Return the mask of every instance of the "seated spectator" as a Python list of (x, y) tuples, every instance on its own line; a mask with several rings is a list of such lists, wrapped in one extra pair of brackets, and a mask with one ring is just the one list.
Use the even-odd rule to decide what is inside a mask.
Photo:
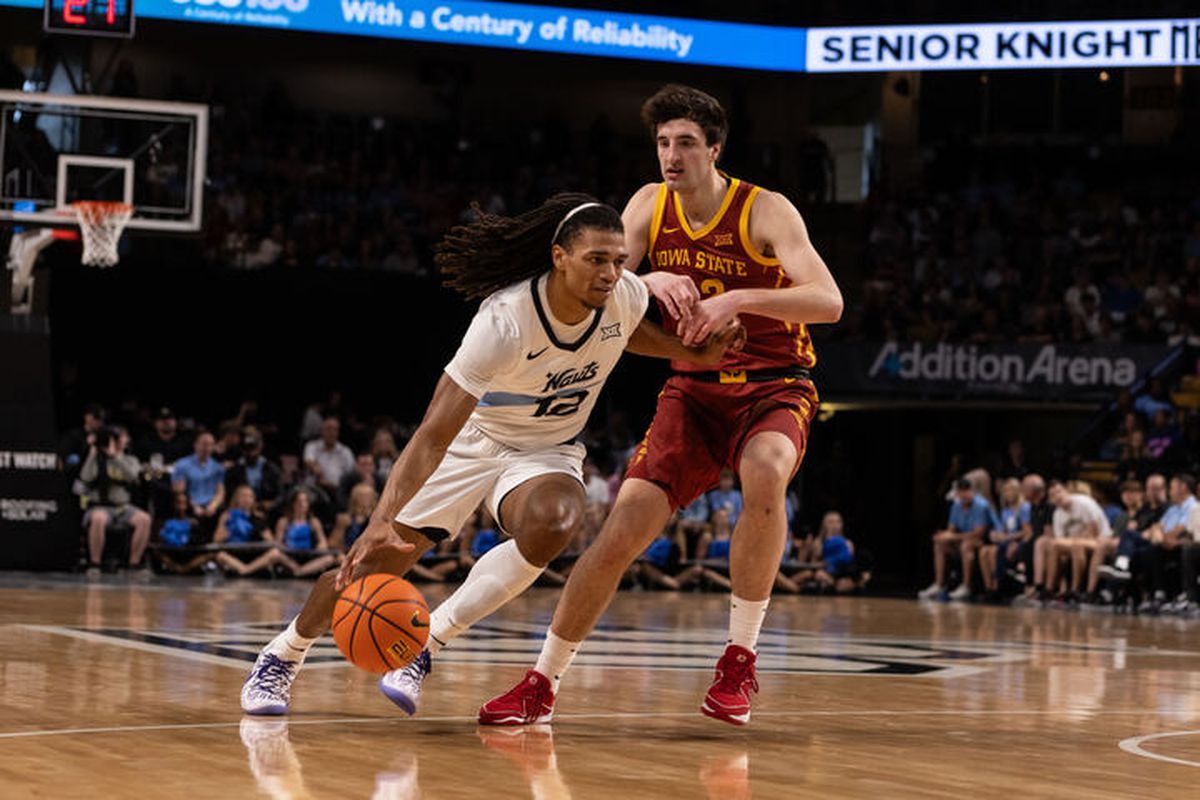
[(679, 523), (684, 539), (681, 558), (686, 559), (694, 559), (701, 556), (697, 551), (697, 546), (701, 537), (712, 532), (710, 523), (711, 511), (707, 495), (701, 494), (689, 505), (679, 513)]
[(1088, 560), (1102, 556), (1102, 540), (1112, 537), (1112, 530), (1104, 511), (1094, 499), (1086, 494), (1071, 491), (1062, 483), (1052, 481), (1049, 491), (1049, 499), (1056, 509), (1053, 518), (1053, 537), (1039, 539), (1039, 546), (1043, 547), (1043, 562), (1046, 568), (1046, 588), (1050, 593), (1058, 592), (1060, 571), (1063, 566), (1071, 566), (1070, 589), (1065, 593), (1059, 593), (1062, 599), (1074, 601), (1079, 599), (1084, 579), (1088, 572)]
[(179, 574), (185, 574), (200, 568), (212, 558), (206, 553), (196, 555), (191, 559), (182, 563), (176, 560), (179, 551), (186, 551), (196, 544), (198, 533), (198, 523), (191, 513), (191, 507), (186, 494), (173, 494), (174, 504), (172, 515), (164, 521), (158, 533), (159, 547), (157, 553), (162, 565), (167, 571)]
[(227, 471), (233, 467), (241, 457), (241, 448), (242, 430), (240, 425), (234, 421), (225, 421), (218, 428), (218, 435), (214, 445), (213, 456), (221, 465)]
[(1151, 424), (1146, 434), (1145, 448), (1149, 457), (1153, 459), (1159, 459), (1181, 438), (1181, 430), (1174, 424), (1172, 416), (1165, 410), (1159, 408), (1152, 419)]
[(364, 451), (356, 457), (354, 469), (343, 475), (340, 481), (337, 495), (339, 508), (344, 509), (348, 507), (351, 493), (358, 485), (365, 484), (373, 488), (376, 494), (382, 492), (385, 481), (381, 480), (376, 470), (375, 460), (372, 454)]
[(210, 531), (215, 527), (216, 516), (225, 501), (224, 470), (213, 457), (214, 441), (212, 434), (201, 429), (195, 435), (193, 444), (194, 453), (177, 461), (171, 473), (174, 492), (186, 494), (191, 505), (192, 515), (198, 519), (202, 527)]
[(158, 409), (155, 413), (152, 433), (137, 442), (134, 449), (140, 460), (153, 468), (168, 468), (178, 460), (192, 452), (192, 445), (179, 431), (176, 415), (170, 408), (165, 406)]
[(1144, 480), (1154, 467), (1155, 459), (1146, 448), (1145, 435), (1141, 430), (1134, 430), (1129, 435), (1127, 444), (1122, 448), (1120, 460), (1116, 468), (1117, 474), (1121, 480)]
[(282, 548), (280, 564), (294, 576), (301, 577), (316, 574), (336, 564), (338, 557), (329, 551), (329, 546), (321, 521), (313, 514), (308, 492), (297, 489), (286, 503), (284, 513), (278, 520), (271, 540)]
[(225, 484), (228, 490), (245, 484), (255, 493), (255, 515), (266, 517), (273, 513), (282, 495), (283, 476), (281, 467), (263, 455), (263, 439), (257, 427), (247, 426), (243, 431), (241, 456), (233, 467), (227, 472)]
[(1146, 494), (1142, 484), (1134, 479), (1122, 483), (1120, 492), (1123, 508), (1113, 525), (1115, 543), (1113, 565), (1100, 564), (1098, 559), (1093, 562), (1095, 579), (1089, 573), (1089, 593), (1094, 591), (1102, 577), (1111, 579), (1123, 584), (1133, 577), (1133, 569), (1143, 562), (1151, 545), (1148, 536), (1148, 530), (1161, 516), (1161, 508), (1157, 513), (1146, 501)]
[(660, 588), (672, 591), (677, 591), (699, 583), (704, 577), (704, 566), (700, 564), (693, 564), (685, 566), (681, 564), (685, 543), (683, 530), (677, 518), (671, 520), (661, 534), (651, 543), (634, 564), (634, 576), (640, 583), (648, 588)]
[(864, 588), (872, 576), (868, 565), (863, 563), (857, 558), (853, 542), (845, 536), (843, 516), (838, 512), (830, 511), (825, 514), (816, 538), (820, 549), (821, 568), (814, 570), (804, 570), (792, 576), (792, 580), (800, 584), (803, 589), (808, 584), (819, 591), (843, 594), (851, 593)]
[(725, 591), (731, 591), (731, 582), (729, 578), (729, 562), (733, 524), (730, 517), (730, 509), (726, 503), (716, 507), (712, 517), (712, 534), (701, 537), (701, 545), (703, 549), (703, 570), (702, 577), (709, 588), (715, 586)]
[(346, 554), (365, 530), (370, 521), (370, 517), (378, 501), (378, 493), (372, 484), (364, 482), (353, 487), (349, 494), (346, 511), (337, 515), (334, 528), (329, 538), (329, 544), (331, 548)]
[(1030, 505), (1030, 524), (1028, 533), (1021, 537), (1014, 557), (1009, 560), (1007, 549), (1003, 548), (997, 550), (997, 574), (1025, 585), (1025, 600), (1036, 598), (1038, 591), (1036, 576), (1045, 572), (1041, 563), (1037, 543), (1043, 537), (1052, 537), (1052, 523), (1054, 508), (1047, 496), (1045, 481), (1040, 475), (1032, 474), (1022, 480), (1021, 488), (1024, 498)]
[(587, 504), (600, 506), (607, 510), (612, 500), (609, 493), (608, 481), (600, 474), (600, 470), (592, 459), (588, 458), (583, 462), (583, 472)]
[(993, 595), (997, 594), (1006, 575), (999, 568), (1002, 549), (1005, 568), (1016, 558), (1021, 541), (1027, 539), (1031, 530), (1031, 504), (1022, 497), (1020, 482), (1015, 478), (1009, 478), (1001, 483), (1000, 494), (1001, 501), (998, 518), (999, 525), (988, 534), (988, 543), (981, 548), (979, 555), (981, 572), (986, 592)]
[[(1168, 598), (1168, 588), (1166, 574), (1168, 566), (1178, 564), (1182, 570), (1181, 559), (1185, 546), (1193, 543), (1192, 535), (1188, 528), (1188, 521), (1199, 503), (1195, 497), (1196, 481), (1190, 474), (1182, 473), (1172, 477), (1169, 484), (1169, 495), (1171, 503), (1158, 522), (1151, 526), (1147, 533), (1153, 547), (1150, 553), (1150, 563), (1153, 595), (1148, 602), (1150, 611), (1157, 611)], [(1186, 587), (1176, 596), (1176, 602), (1187, 602)]]
[(399, 454), (394, 436), (387, 428), (380, 428), (373, 436), (371, 448), (371, 453), (375, 460), (377, 476), (385, 483)]
[(155, 414), (152, 432), (135, 444), (135, 451), (143, 465), (143, 477), (149, 488), (150, 510), (153, 516), (165, 515), (172, 509), (174, 502), (171, 481), (171, 470), (174, 464), (192, 451), (192, 442), (178, 431), (177, 417), (169, 407), (161, 407)]
[(933, 536), (934, 582), (918, 594), (921, 599), (932, 599), (938, 597), (946, 588), (946, 572), (949, 559), (957, 551), (962, 557), (962, 582), (949, 597), (957, 600), (968, 599), (971, 595), (970, 580), (976, 555), (987, 532), (997, 527), (991, 505), (976, 492), (971, 480), (964, 477), (957, 480), (955, 486), (955, 502), (951, 505), (946, 529), (935, 532)]
[(743, 508), (743, 500), (742, 493), (736, 488), (734, 472), (728, 469), (721, 471), (718, 487), (708, 492), (708, 501), (712, 514), (723, 509), (727, 514), (730, 526), (735, 528)]
[(1161, 410), (1169, 414), (1174, 413), (1174, 408), (1167, 395), (1166, 386), (1161, 378), (1153, 378), (1150, 382), (1148, 392), (1136, 398), (1134, 406), (1136, 410), (1147, 419), (1153, 419), (1157, 412)]
[(230, 508), (221, 515), (213, 541), (229, 548), (219, 550), (213, 558), (226, 572), (239, 576), (246, 576), (285, 562), (285, 556), (278, 547), (272, 547), (262, 552), (247, 563), (237, 553), (239, 545), (247, 545), (258, 541), (273, 542), (262, 517), (256, 513), (256, 500), (253, 490), (247, 484), (235, 488)]
[(321, 422), (319, 438), (308, 442), (304, 447), (303, 460), (311, 478), (331, 499), (337, 498), (340, 484), (343, 477), (355, 469), (355, 456), (349, 447), (339, 441), (340, 425), (338, 418), (330, 416)]
[(132, 504), (132, 492), (140, 482), (141, 466), (136, 456), (126, 452), (129, 441), (128, 433), (122, 427), (102, 428), (96, 430), (85, 461), (80, 472), (80, 479), (85, 489), (83, 497), (86, 509), (82, 522), (88, 534), (88, 575), (93, 576), (99, 573), (107, 534), (111, 525), (124, 525), (132, 528), (128, 564), (131, 569), (139, 567), (149, 540), (152, 519), (148, 513)]
[(68, 431), (62, 438), (59, 448), (59, 456), (69, 479), (74, 480), (94, 443), (95, 433), (106, 425), (107, 413), (103, 407), (97, 404), (89, 404), (84, 410), (82, 427)]

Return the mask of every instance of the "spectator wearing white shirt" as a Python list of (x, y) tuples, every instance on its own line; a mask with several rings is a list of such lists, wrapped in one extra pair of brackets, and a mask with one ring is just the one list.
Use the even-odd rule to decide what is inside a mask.
[(607, 512), (611, 499), (608, 481), (601, 474), (596, 464), (590, 459), (585, 459), (583, 466), (583, 471), (586, 495), (588, 504), (601, 507)]
[(1052, 521), (1053, 537), (1043, 537), (1038, 546), (1048, 549), (1046, 561), (1047, 569), (1047, 588), (1052, 592), (1057, 588), (1060, 566), (1069, 559), (1072, 569), (1069, 599), (1075, 599), (1079, 594), (1088, 571), (1088, 560), (1093, 557), (1101, 557), (1100, 550), (1102, 541), (1112, 536), (1111, 526), (1101, 506), (1088, 495), (1070, 492), (1065, 485), (1054, 481), (1049, 488), (1049, 500), (1056, 508)]
[(307, 469), (317, 484), (324, 489), (330, 498), (337, 498), (339, 485), (343, 477), (355, 469), (355, 456), (351, 449), (339, 441), (340, 423), (336, 417), (325, 417), (321, 424), (319, 438), (311, 441), (304, 446), (303, 458)]

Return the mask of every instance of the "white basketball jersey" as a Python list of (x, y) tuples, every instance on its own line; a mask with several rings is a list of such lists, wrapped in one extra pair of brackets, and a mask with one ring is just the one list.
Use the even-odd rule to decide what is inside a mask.
[(457, 384), (480, 400), (469, 422), (496, 441), (521, 450), (539, 449), (571, 441), (582, 431), (604, 383), (621, 356), (630, 335), (641, 322), (648, 304), (648, 291), (640, 279), (624, 270), (604, 307), (575, 327), (554, 321), (544, 295), (547, 274), (503, 289), (483, 301), (458, 351), (444, 370)]

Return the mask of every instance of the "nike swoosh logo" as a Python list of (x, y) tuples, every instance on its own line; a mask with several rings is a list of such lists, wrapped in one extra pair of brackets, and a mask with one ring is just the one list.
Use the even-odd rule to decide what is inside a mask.
[(414, 628), (429, 628), (429, 622), (422, 622), (420, 618), (420, 611), (414, 611), (411, 618), (411, 626)]
[(538, 357), (548, 349), (548, 346), (534, 352), (529, 352), (526, 356), (527, 360), (532, 360)]
[(661, 233), (668, 234), (673, 233), (680, 230), (679, 226), (674, 228), (664, 228)]

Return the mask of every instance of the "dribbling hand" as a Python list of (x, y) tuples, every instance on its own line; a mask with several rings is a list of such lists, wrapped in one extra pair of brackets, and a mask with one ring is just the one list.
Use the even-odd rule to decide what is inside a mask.
[(335, 589), (340, 593), (354, 578), (356, 569), (368, 554), (375, 553), (382, 548), (391, 549), (398, 553), (411, 552), (415, 546), (411, 543), (404, 541), (389, 523), (378, 523), (372, 519), (363, 533), (353, 544), (335, 578)]

